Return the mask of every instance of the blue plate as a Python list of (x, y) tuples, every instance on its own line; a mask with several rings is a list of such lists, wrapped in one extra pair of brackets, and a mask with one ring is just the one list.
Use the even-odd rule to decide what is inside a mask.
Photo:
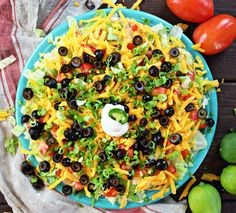
[[(29, 59), (24, 69), (25, 70), (34, 68), (34, 64), (39, 58), (39, 53), (44, 53), (48, 52), (52, 50), (54, 46), (52, 44), (48, 44), (48, 37), (52, 35), (53, 37), (65, 34), (68, 30), (68, 26), (66, 22), (65, 22), (52, 31), (40, 44), (35, 50)], [(189, 175), (194, 173), (198, 168), (202, 162), (206, 155), (209, 149), (213, 139), (215, 133), (216, 125), (215, 125), (210, 132), (206, 133), (206, 137), (208, 144), (206, 148), (198, 153), (193, 160), (193, 165), (188, 171), (184, 178), (178, 182), (178, 188), (188, 181), (190, 177)], [(142, 23), (142, 18), (146, 18), (151, 20), (150, 26), (153, 26), (159, 23), (161, 23), (166, 26), (172, 28), (173, 26), (167, 22), (162, 19), (150, 14), (141, 11), (137, 11), (128, 9), (120, 9), (126, 17), (135, 19), (137, 21)], [(25, 87), (27, 83), (27, 79), (25, 77), (21, 76), (19, 81), (16, 98), (16, 120), (18, 125), (21, 125), (21, 118), (22, 114), (20, 113), (21, 105), (17, 104), (20, 102), (25, 102), (22, 96), (22, 92)], [(199, 56), (202, 60), (207, 72), (206, 76), (211, 80), (213, 79), (210, 71), (208, 66), (206, 62), (200, 53), (192, 49), (191, 47), (193, 44), (188, 37), (182, 34), (182, 41), (186, 46), (188, 51), (194, 56)], [(213, 112), (212, 118), (217, 122), (218, 107), (217, 96), (215, 90), (208, 96), (210, 100), (207, 108), (208, 112)], [(120, 208), (118, 202), (113, 205), (102, 196), (98, 201), (95, 202), (95, 207), (109, 209), (116, 209)], [(161, 199), (159, 199), (152, 201), (150, 197), (158, 191), (147, 191), (146, 193), (150, 201), (140, 203), (132, 202), (128, 202), (125, 208), (133, 208), (153, 203)], [(93, 200), (89, 198), (82, 194), (83, 195), (74, 195), (68, 196), (72, 199), (84, 204), (91, 205)], [(75, 18), (77, 21), (81, 20), (90, 19), (95, 15), (95, 11), (91, 11)], [(25, 137), (21, 135), (20, 139), (22, 146), (27, 150), (29, 146), (29, 141), (23, 138)], [(35, 167), (38, 164), (35, 158), (31, 155), (30, 160)], [(60, 192), (62, 188), (63, 184), (61, 184), (55, 188)], [(111, 9), (105, 9), (106, 13), (109, 13)], [(170, 192), (165, 195), (166, 196), (170, 194)]]

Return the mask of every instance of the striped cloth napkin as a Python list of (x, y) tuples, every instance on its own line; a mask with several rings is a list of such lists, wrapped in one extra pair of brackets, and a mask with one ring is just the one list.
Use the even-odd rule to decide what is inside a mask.
[[(42, 39), (36, 37), (34, 29), (39, 28), (48, 33), (59, 24), (65, 21), (67, 16), (77, 16), (89, 10), (84, 5), (85, 0), (31, 0), (1, 0), (0, 3), (0, 60), (4, 59), (12, 55), (11, 59), (13, 63), (6, 67), (0, 67), (0, 109), (5, 109), (10, 107), (14, 107), (15, 95), (20, 74), (27, 60), (35, 48)], [(5, 151), (4, 144), (5, 139), (10, 136), (11, 126), (6, 122), (0, 122), (0, 189), (14, 212), (35, 213), (56, 213), (65, 212), (69, 213), (79, 212), (83, 213), (108, 212), (115, 212), (124, 213), (128, 212), (143, 213), (155, 212), (170, 213), (183, 213), (186, 209), (186, 203), (180, 203), (176, 204), (171, 198), (167, 197), (157, 204), (152, 205), (129, 210), (122, 210), (112, 211), (99, 209), (88, 206), (79, 207), (77, 203), (61, 195), (55, 191), (46, 189), (39, 192), (34, 190), (26, 177), (19, 172), (20, 165), (23, 159), (23, 155), (18, 151), (15, 157), (10, 155)], [(93, 0), (98, 8), (101, 4), (101, 0)], [(74, 6), (79, 3), (78, 7)]]

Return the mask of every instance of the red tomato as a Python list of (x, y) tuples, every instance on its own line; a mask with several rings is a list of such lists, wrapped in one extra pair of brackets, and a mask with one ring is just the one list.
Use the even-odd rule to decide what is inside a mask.
[(87, 45), (86, 44), (82, 45), (83, 47), (91, 49), (91, 50), (93, 53), (97, 50), (96, 49), (93, 45)]
[(68, 151), (73, 151), (74, 150), (74, 146), (70, 146), (69, 148), (68, 146)]
[(155, 176), (159, 175), (161, 171), (159, 170), (158, 170), (152, 175)]
[(117, 149), (124, 149), (125, 151), (125, 146), (122, 142), (122, 144), (119, 144)]
[(137, 177), (141, 177), (147, 173), (147, 172), (146, 168), (142, 169), (141, 170), (140, 165), (137, 170), (135, 172), (135, 176)]
[(182, 95), (184, 101), (185, 100), (186, 100), (190, 98), (191, 97), (193, 97), (189, 94), (187, 95)]
[(128, 43), (127, 47), (129, 50), (133, 50), (135, 46), (133, 43)]
[(216, 54), (222, 51), (228, 47), (230, 46), (230, 45), (234, 40), (236, 36), (236, 19), (232, 16), (225, 14), (220, 14), (210, 19), (198, 26), (195, 30), (193, 34), (193, 41), (196, 43), (201, 43), (201, 47), (205, 50), (204, 54), (209, 55)]
[(149, 59), (153, 58), (152, 57), (152, 51), (150, 50), (148, 50), (146, 54), (146, 55), (148, 58)]
[(77, 35), (75, 36), (78, 36), (82, 34), (79, 32), (74, 33)]
[(130, 166), (127, 166), (125, 161), (123, 161), (120, 166), (121, 169), (124, 170), (128, 171), (132, 169)]
[(38, 144), (38, 149), (41, 153), (42, 155), (46, 155), (45, 154), (49, 148), (50, 147), (46, 144), (47, 143), (43, 141)]
[(167, 89), (163, 87), (155, 87), (152, 92), (154, 96), (155, 95), (162, 94), (166, 94), (167, 93)]
[(75, 185), (74, 186), (77, 191), (81, 191), (84, 187), (84, 185), (83, 185), (79, 182), (75, 182)]
[(182, 19), (186, 21), (196, 23), (200, 23), (205, 21), (210, 18), (214, 15), (214, 7), (213, 0), (166, 0), (167, 4), (167, 5), (172, 12), (177, 16)]
[(61, 75), (63, 74), (58, 74), (56, 78), (56, 80), (58, 83), (62, 83), (60, 82), (65, 78)]
[(118, 193), (114, 187), (112, 187), (109, 191), (103, 194), (104, 196), (109, 197), (114, 197), (118, 195)]
[(208, 126), (207, 125), (206, 123), (202, 123), (201, 125), (200, 123), (199, 129), (204, 129)]
[(194, 81), (195, 73), (193, 72), (188, 72), (187, 74), (190, 78), (193, 82)]
[(45, 116), (41, 116), (43, 117), (40, 117), (38, 121), (40, 122), (38, 123), (43, 123), (44, 119)]
[(83, 64), (78, 68), (80, 68), (82, 73), (89, 74), (91, 69), (94, 67), (92, 65), (88, 63), (85, 63)]
[(188, 149), (184, 149), (186, 150), (181, 151), (182, 157), (185, 159), (190, 153)]
[(137, 31), (138, 30), (138, 26), (135, 24), (131, 27), (132, 29), (132, 31)]
[(133, 157), (134, 151), (132, 148), (129, 148), (127, 152), (128, 153), (128, 157), (131, 158)]
[(93, 54), (96, 50), (96, 48), (95, 47), (91, 45), (86, 45), (92, 50)]
[(60, 169), (56, 171), (55, 175), (58, 177), (60, 177), (60, 175), (62, 171), (61, 169)]
[(167, 170), (171, 173), (175, 173), (176, 171), (176, 170), (175, 166), (171, 165), (168, 165), (168, 166)]
[(53, 156), (55, 152), (53, 151), (47, 155), (51, 156), (49, 157), (52, 157)]
[(170, 140), (168, 140), (166, 144), (167, 147), (171, 145), (172, 144)]
[(32, 126), (28, 123), (25, 124), (27, 129), (28, 129)]
[(197, 120), (199, 120), (197, 115), (198, 111), (199, 110), (192, 110), (194, 111), (190, 112), (190, 115), (191, 119), (197, 122), (199, 121)]
[(57, 136), (56, 132), (58, 128), (58, 126), (54, 124), (50, 131), (51, 131), (51, 134), (54, 135), (52, 136), (56, 138)]

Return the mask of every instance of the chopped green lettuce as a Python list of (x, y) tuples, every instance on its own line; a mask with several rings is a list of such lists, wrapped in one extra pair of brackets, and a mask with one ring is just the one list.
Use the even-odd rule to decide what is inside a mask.
[(159, 33), (160, 30), (164, 29), (164, 25), (161, 23), (158, 24), (152, 27), (152, 30), (157, 33)]
[(10, 137), (12, 138), (7, 138), (5, 141), (5, 148), (7, 152), (14, 156), (16, 153), (17, 148), (19, 143), (18, 139), (15, 137)]
[(75, 24), (76, 28), (76, 30), (78, 30), (78, 26), (77, 22), (75, 18), (71, 16), (67, 16), (67, 20), (68, 26), (70, 29), (72, 25)]
[(176, 158), (174, 162), (175, 166), (176, 169), (178, 173), (178, 177), (177, 180), (182, 180), (187, 172), (188, 171), (188, 167), (185, 161), (181, 158)]
[(183, 29), (179, 26), (175, 25), (176, 26), (173, 26), (172, 30), (171, 30), (169, 35), (176, 38), (180, 39), (183, 33)]
[(195, 141), (195, 145), (193, 147), (193, 151), (194, 155), (199, 151), (206, 148), (207, 146), (207, 141), (204, 135), (198, 130), (192, 140), (193, 141)]
[(12, 135), (13, 134), (17, 137), (19, 137), (25, 130), (25, 128), (21, 126), (18, 125), (14, 127), (11, 131)]
[(113, 28), (111, 27), (108, 28), (108, 33), (107, 40), (110, 41), (117, 41), (118, 39), (118, 37), (117, 36), (113, 34)]
[(42, 38), (46, 36), (46, 33), (41, 29), (36, 28), (34, 31), (37, 38)]

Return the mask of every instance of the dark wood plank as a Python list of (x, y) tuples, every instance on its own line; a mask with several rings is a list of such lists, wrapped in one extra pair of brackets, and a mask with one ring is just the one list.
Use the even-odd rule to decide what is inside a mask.
[(6, 202), (4, 197), (2, 193), (0, 191), (0, 205), (7, 203)]
[(2, 213), (13, 212), (11, 208), (6, 204), (2, 205), (0, 205), (0, 213)]
[(7, 203), (2, 193), (0, 191), (0, 213), (7, 212), (12, 212), (12, 209), (11, 208)]

